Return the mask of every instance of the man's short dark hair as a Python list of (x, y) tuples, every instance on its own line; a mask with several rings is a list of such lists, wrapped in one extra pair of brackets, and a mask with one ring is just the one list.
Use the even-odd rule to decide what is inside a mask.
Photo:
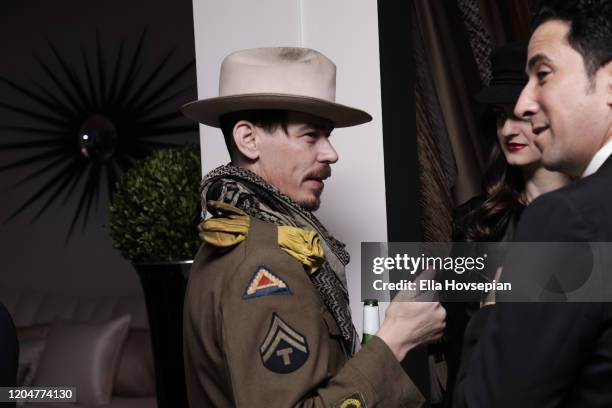
[(539, 4), (539, 9), (536, 13), (533, 20), (533, 29), (550, 20), (561, 20), (571, 24), (567, 37), (568, 44), (582, 55), (588, 77), (592, 79), (598, 70), (612, 60), (612, 0), (542, 0)]
[(239, 121), (244, 120), (248, 121), (258, 127), (263, 128), (266, 132), (271, 133), (280, 127), (287, 133), (288, 115), (288, 111), (282, 110), (247, 110), (228, 113), (223, 115), (219, 118), (220, 122), (220, 127), (232, 162), (235, 162), (239, 157), (240, 153), (235, 143), (233, 135), (233, 130), (235, 126)]

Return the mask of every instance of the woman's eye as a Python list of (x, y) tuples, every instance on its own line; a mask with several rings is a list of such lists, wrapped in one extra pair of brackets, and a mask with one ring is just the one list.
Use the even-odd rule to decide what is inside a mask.
[(507, 119), (507, 115), (505, 111), (496, 111), (495, 114), (496, 120), (499, 122), (501, 122)]

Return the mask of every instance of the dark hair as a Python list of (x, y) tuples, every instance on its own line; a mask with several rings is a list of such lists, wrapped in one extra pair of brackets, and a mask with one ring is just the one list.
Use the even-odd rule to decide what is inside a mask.
[(226, 146), (230, 155), (232, 162), (235, 162), (239, 157), (239, 152), (233, 136), (233, 130), (235, 126), (240, 120), (244, 120), (248, 121), (270, 133), (274, 132), (279, 126), (287, 133), (288, 112), (284, 110), (247, 110), (243, 111), (231, 112), (223, 115), (219, 118), (221, 130), (223, 134)]
[(535, 15), (532, 23), (534, 31), (540, 25), (548, 21), (557, 19), (570, 23), (570, 28), (567, 36), (568, 44), (583, 56), (587, 76), (592, 79), (596, 72), (612, 60), (612, 1), (608, 0), (542, 0), (539, 4), (539, 8)]
[(475, 210), (472, 223), (467, 228), (464, 239), (469, 242), (474, 241), (498, 241), (506, 229), (516, 209), (520, 204), (520, 198), (525, 186), (524, 180), (520, 168), (508, 164), (499, 143), (495, 141), (492, 146), (483, 180), (483, 186), (486, 198), (484, 202)]

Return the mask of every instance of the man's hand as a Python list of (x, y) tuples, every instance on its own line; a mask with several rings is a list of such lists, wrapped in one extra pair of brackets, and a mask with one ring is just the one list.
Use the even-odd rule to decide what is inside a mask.
[[(377, 334), (389, 347), (399, 361), (403, 360), (407, 352), (415, 347), (437, 341), (442, 337), (445, 326), (446, 311), (439, 302), (433, 300), (435, 294), (430, 291), (423, 292), (421, 291), (411, 292), (403, 291), (396, 296), (387, 309), (384, 321)], [(420, 279), (426, 279), (433, 274), (427, 271), (421, 273)]]

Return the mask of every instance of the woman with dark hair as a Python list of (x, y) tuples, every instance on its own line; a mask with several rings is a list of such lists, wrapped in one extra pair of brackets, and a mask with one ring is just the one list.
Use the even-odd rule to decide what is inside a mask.
[(526, 59), (526, 46), (519, 44), (511, 44), (496, 49), (492, 54), (493, 76), (489, 87), (483, 89), (476, 97), (479, 102), (491, 106), (496, 120), (497, 142), (493, 143), (483, 181), (484, 194), (470, 200), (456, 209), (453, 230), (453, 242), (487, 242), (511, 240), (514, 227), (523, 209), (538, 196), (561, 187), (569, 182), (569, 178), (564, 174), (547, 170), (540, 164), (541, 153), (534, 142), (535, 138), (529, 122), (514, 116), (514, 106), (527, 79), (524, 72), (524, 66)]
[[(489, 86), (483, 89), (476, 97), (478, 101), (491, 107), (495, 120), (497, 140), (493, 142), (486, 171), (483, 180), (484, 194), (473, 198), (456, 209), (453, 224), (453, 242), (494, 242), (511, 241), (514, 229), (524, 208), (538, 196), (561, 187), (568, 183), (569, 179), (566, 175), (545, 169), (541, 162), (541, 153), (535, 143), (535, 137), (530, 123), (514, 116), (514, 106), (527, 80), (524, 70), (526, 59), (526, 46), (522, 44), (510, 44), (494, 50), (491, 59), (493, 70), (493, 77)], [(451, 407), (451, 400), (456, 380), (460, 381), (458, 374), (464, 340), (463, 336), (467, 325), (471, 317), (481, 306), (481, 302), (445, 303), (447, 311), (447, 324), (445, 353), (448, 369), (448, 377), (445, 403), (445, 407)]]

